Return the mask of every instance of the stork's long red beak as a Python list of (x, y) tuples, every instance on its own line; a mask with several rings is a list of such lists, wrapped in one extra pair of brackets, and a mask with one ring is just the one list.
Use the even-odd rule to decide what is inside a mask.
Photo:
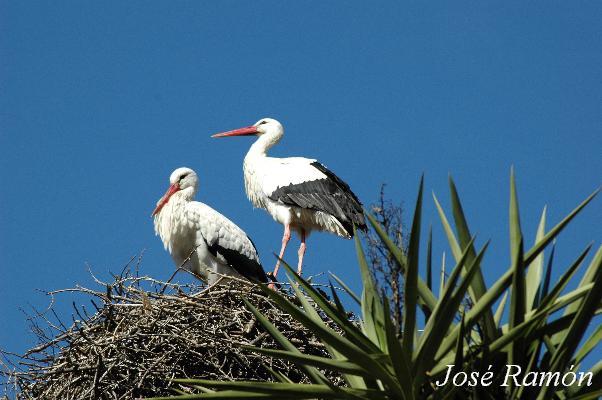
[(224, 137), (237, 136), (242, 136), (253, 135), (257, 134), (258, 130), (255, 126), (248, 126), (250, 127), (246, 127), (221, 133), (215, 134), (210, 137), (215, 138)]
[(165, 194), (161, 199), (154, 210), (151, 215), (151, 217), (154, 217), (163, 207), (169, 200), (170, 197), (175, 193), (180, 190), (180, 186), (176, 183), (171, 185)]

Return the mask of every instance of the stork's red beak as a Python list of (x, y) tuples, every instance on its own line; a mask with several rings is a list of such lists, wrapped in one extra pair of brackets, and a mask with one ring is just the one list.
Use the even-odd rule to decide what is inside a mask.
[(151, 215), (151, 217), (154, 217), (163, 207), (169, 200), (170, 197), (175, 193), (180, 190), (180, 186), (176, 183), (171, 185), (165, 194), (161, 199), (154, 210)]
[(241, 136), (254, 135), (258, 133), (257, 127), (253, 126), (248, 126), (250, 127), (246, 127), (221, 133), (215, 134), (210, 137), (216, 138), (223, 137), (237, 136)]

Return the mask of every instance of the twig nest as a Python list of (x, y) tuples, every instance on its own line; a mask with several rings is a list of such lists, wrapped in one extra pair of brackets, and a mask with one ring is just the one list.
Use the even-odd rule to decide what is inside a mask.
[(99, 290), (80, 288), (65, 290), (84, 293), (92, 297), (96, 310), (91, 316), (81, 307), (76, 309), (72, 324), (55, 323), (44, 317), (32, 328), (42, 343), (23, 355), (6, 359), (2, 374), (19, 390), (18, 399), (127, 399), (175, 394), (173, 389), (187, 390), (171, 381), (175, 378), (197, 378), (227, 380), (274, 380), (269, 368), (283, 373), (295, 382), (308, 382), (304, 374), (295, 365), (266, 356), (242, 350), (239, 345), (252, 345), (270, 348), (280, 348), (242, 302), (243, 295), (305, 353), (326, 356), (325, 348), (310, 332), (271, 302), (260, 289), (250, 284), (234, 281), (223, 285), (207, 288), (193, 285), (181, 285), (162, 282), (146, 277), (136, 277), (125, 274), (109, 284), (96, 280), (103, 287)]

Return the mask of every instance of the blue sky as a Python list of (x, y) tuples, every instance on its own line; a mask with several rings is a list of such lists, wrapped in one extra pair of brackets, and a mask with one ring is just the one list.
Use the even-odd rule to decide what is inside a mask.
[[(132, 257), (146, 248), (141, 272), (166, 280), (175, 268), (153, 231), (150, 212), (167, 187), (170, 171), (183, 165), (196, 169), (201, 181), (198, 198), (224, 213), (248, 232), (258, 246), (265, 268), (271, 270), (283, 230), (263, 210), (253, 210), (243, 190), (242, 161), (251, 139), (210, 140), (210, 134), (250, 124), (267, 115), (278, 119), (285, 125), (285, 138), (271, 154), (278, 156), (300, 155), (319, 159), (350, 184), (365, 205), (377, 199), (380, 184), (386, 181), (388, 196), (407, 205), (407, 223), (421, 173), (426, 173), (424, 221), (433, 223), (437, 258), (448, 249), (430, 195), (433, 190), (448, 207), (447, 176), (453, 174), (478, 243), (493, 239), (484, 265), (487, 282), (492, 283), (509, 264), (507, 230), (508, 178), (511, 164), (516, 168), (523, 227), (530, 243), (543, 205), (549, 204), (549, 223), (555, 223), (601, 184), (602, 158), (602, 2), (468, 2), (464, 4), (408, 2), (278, 2), (274, 1), (166, 2), (1, 2), (0, 12), (0, 304), (4, 325), (0, 332), (0, 347), (20, 353), (35, 343), (19, 308), (47, 306), (47, 298), (37, 291), (92, 284), (87, 265), (104, 278), (120, 269)], [(309, 238), (305, 271), (310, 274), (332, 270), (357, 289), (359, 277), (352, 242), (321, 233)], [(590, 242), (601, 244), (602, 199), (596, 199), (558, 240), (557, 273)], [(70, 320), (70, 298), (57, 298), (65, 319)], [(296, 239), (287, 254), (292, 263), (296, 262)]]

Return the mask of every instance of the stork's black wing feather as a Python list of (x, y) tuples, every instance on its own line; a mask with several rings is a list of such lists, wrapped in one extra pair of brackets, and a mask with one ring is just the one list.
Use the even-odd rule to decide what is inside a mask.
[[(212, 245), (208, 245), (209, 250), (216, 258), (219, 254), (226, 260), (227, 264), (241, 275), (252, 281), (267, 282), (268, 278), (260, 263), (256, 260), (252, 259), (237, 251), (220, 246), (219, 241), (217, 241)], [(256, 246), (251, 242), (254, 248)]]
[(269, 197), (272, 201), (278, 201), (288, 205), (325, 212), (335, 217), (345, 229), (350, 236), (353, 236), (353, 227), (354, 223), (359, 229), (366, 230), (366, 225), (361, 203), (357, 197), (351, 190), (349, 186), (332, 172), (323, 165), (314, 160), (310, 165), (324, 174), (326, 178), (309, 181), (280, 187), (273, 192)]

